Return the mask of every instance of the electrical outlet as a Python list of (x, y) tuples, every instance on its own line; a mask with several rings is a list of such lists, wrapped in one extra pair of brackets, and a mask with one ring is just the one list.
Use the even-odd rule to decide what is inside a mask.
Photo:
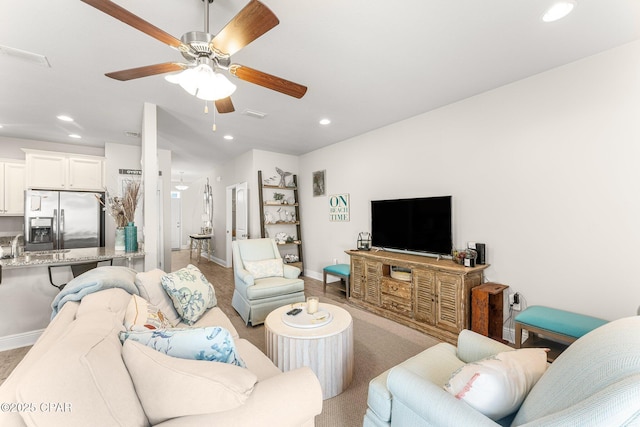
[(514, 294), (509, 294), (508, 299), (510, 308), (514, 310), (519, 311), (521, 310), (520, 297), (519, 293), (512, 293)]

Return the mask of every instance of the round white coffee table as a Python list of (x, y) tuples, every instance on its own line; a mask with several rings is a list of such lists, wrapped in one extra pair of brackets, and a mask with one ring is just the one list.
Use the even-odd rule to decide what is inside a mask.
[(320, 381), (323, 392), (323, 399), (331, 398), (341, 393), (352, 382), (354, 362), (353, 341), (353, 324), (351, 316), (347, 311), (335, 305), (320, 303), (319, 308), (331, 314), (332, 318), (329, 323), (315, 327), (296, 327), (287, 325), (283, 320), (283, 314), (295, 307), (299, 307), (306, 311), (306, 303), (294, 303), (279, 308), (271, 312), (265, 320), (266, 345), (267, 355), (280, 370), (287, 371), (305, 366), (312, 369)]

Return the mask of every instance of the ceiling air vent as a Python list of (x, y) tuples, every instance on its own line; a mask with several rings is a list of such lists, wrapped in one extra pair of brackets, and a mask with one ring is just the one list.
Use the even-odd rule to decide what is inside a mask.
[(30, 52), (22, 50), (0, 45), (0, 54), (3, 54), (9, 56), (49, 68), (52, 67), (51, 66), (47, 58), (43, 55), (37, 54)]
[(268, 114), (261, 112), (257, 111), (248, 109), (245, 109), (241, 114), (256, 118), (261, 119), (262, 119)]
[(130, 131), (124, 131), (124, 135), (128, 137), (134, 138), (138, 138), (142, 135), (138, 132)]

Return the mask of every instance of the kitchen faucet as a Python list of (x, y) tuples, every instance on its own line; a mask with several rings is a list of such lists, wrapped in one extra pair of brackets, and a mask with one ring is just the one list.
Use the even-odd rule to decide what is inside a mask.
[(14, 237), (11, 242), (12, 257), (17, 258), (18, 256), (18, 240), (20, 237), (24, 237), (25, 236), (21, 233), (20, 233)]

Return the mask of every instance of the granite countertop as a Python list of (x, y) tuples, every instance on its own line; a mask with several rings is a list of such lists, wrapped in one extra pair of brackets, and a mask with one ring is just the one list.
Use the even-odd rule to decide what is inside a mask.
[(144, 257), (145, 251), (141, 250), (134, 252), (116, 251), (112, 248), (100, 247), (86, 248), (51, 251), (45, 251), (25, 252), (24, 255), (14, 258), (0, 259), (0, 267), (3, 269), (20, 268), (38, 266), (45, 266), (55, 264), (69, 264), (112, 259), (120, 259), (139, 258)]

